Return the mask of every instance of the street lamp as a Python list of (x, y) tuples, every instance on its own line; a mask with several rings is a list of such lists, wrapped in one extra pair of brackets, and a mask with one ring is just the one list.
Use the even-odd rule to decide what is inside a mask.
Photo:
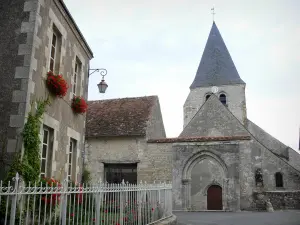
[[(97, 85), (100, 93), (105, 93), (106, 90), (108, 86), (104, 79), (104, 76), (108, 75), (107, 74), (107, 70), (102, 68), (100, 69), (89, 69), (89, 77), (92, 74), (96, 72), (100, 72), (100, 74), (102, 77), (102, 79), (100, 83), (98, 84)], [(91, 71), (93, 72), (90, 73), (90, 71)]]

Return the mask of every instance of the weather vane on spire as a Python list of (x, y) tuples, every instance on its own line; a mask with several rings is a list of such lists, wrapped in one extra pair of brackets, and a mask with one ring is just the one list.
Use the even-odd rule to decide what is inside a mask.
[(214, 22), (215, 9), (213, 8), (215, 7), (211, 8), (213, 19)]

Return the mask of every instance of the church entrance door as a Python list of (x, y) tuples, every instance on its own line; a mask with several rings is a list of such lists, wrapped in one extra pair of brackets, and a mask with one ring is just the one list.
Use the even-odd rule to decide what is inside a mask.
[(207, 191), (207, 210), (222, 210), (222, 188), (218, 185), (213, 185), (209, 187)]

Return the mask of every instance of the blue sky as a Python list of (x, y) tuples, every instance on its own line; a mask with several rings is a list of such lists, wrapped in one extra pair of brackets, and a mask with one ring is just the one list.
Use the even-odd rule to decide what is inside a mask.
[(277, 138), (285, 144), (298, 150), (300, 115), (300, 74), (299, 70), (300, 60), (300, 1), (294, 0), (254, 0), (250, 1), (232, 0), (217, 0), (213, 1), (203, 0), (154, 0), (150, 1), (142, 0), (89, 0), (84, 4), (79, 0), (65, 0), (65, 2), (94, 53), (95, 58), (91, 61), (91, 68), (105, 68), (109, 71), (106, 80), (109, 86), (105, 94), (99, 94), (96, 85), (101, 79), (100, 75), (96, 73), (90, 77), (89, 91), (89, 100), (155, 95), (159, 96), (165, 126), (168, 137), (175, 137), (181, 132), (183, 124), (183, 104), (189, 92), (189, 87), (193, 80), (205, 46), (212, 23), (211, 7), (215, 7), (215, 20), (218, 27), (236, 66), (241, 78), (247, 83), (246, 90), (246, 100), (249, 119)]

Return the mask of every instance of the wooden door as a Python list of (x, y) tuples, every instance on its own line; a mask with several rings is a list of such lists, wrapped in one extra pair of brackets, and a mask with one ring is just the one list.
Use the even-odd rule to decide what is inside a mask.
[(222, 188), (218, 185), (213, 185), (209, 187), (207, 191), (207, 210), (221, 210), (223, 209), (222, 204)]

